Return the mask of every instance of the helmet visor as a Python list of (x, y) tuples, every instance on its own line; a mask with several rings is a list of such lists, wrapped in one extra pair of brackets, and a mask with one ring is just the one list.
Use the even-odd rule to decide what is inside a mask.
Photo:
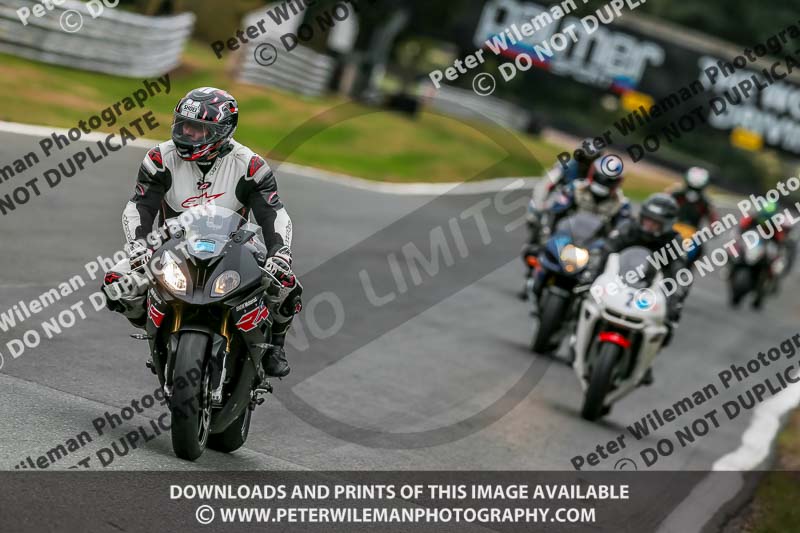
[(611, 191), (610, 187), (596, 181), (593, 181), (590, 185), (590, 189), (592, 193), (596, 196), (601, 197), (606, 197), (610, 195)]
[(640, 222), (642, 230), (643, 231), (648, 234), (655, 235), (660, 235), (663, 231), (664, 227), (664, 223), (662, 221), (643, 215)]
[(175, 113), (172, 129), (172, 138), (174, 142), (189, 145), (197, 145), (210, 144), (219, 141), (226, 137), (230, 126), (210, 122), (186, 117)]

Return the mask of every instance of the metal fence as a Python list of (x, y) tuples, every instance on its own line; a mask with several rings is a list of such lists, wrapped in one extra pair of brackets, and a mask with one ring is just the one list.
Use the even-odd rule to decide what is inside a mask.
[[(243, 59), (238, 80), (254, 84), (271, 86), (291, 92), (309, 96), (320, 96), (327, 91), (336, 68), (336, 61), (328, 56), (299, 45), (290, 52), (284, 50), (279, 40), (268, 38), (262, 38), (243, 47)], [(258, 47), (261, 43), (272, 45), (278, 50), (275, 62), (270, 65), (266, 66), (256, 61), (255, 56), (258, 51)]]
[(525, 130), (529, 126), (532, 117), (529, 112), (509, 102), (490, 96), (480, 96), (471, 91), (450, 86), (443, 85), (437, 90), (431, 83), (423, 82), (420, 87), (419, 91), (429, 106), (445, 114), (492, 123), (516, 130)]
[[(264, 13), (262, 8), (247, 15), (243, 21), (243, 27), (266, 23), (268, 30), (267, 34), (254, 39), (242, 47), (239, 80), (248, 83), (276, 87), (283, 90), (307, 96), (319, 96), (327, 92), (336, 69), (336, 60), (300, 44), (288, 51), (281, 41), (276, 37), (285, 31), (291, 31), (300, 21), (300, 17), (296, 17), (290, 22), (281, 27), (274, 25)], [(275, 57), (274, 62), (268, 64), (263, 60), (265, 56)], [(263, 48), (272, 46), (269, 51)]]
[[(151, 17), (106, 7), (95, 19), (85, 3), (67, 0), (49, 10), (39, 3), (26, 0), (0, 0), (0, 52), (57, 65), (130, 77), (149, 77), (162, 74), (179, 65), (182, 52), (194, 26), (195, 15), (191, 13), (161, 17)], [(45, 11), (40, 17), (31, 14), (24, 26), (17, 13), (18, 9), (26, 7), (32, 10), (36, 4)]]

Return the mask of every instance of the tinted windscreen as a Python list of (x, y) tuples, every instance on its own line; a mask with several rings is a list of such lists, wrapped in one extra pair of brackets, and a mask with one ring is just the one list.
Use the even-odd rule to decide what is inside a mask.
[(602, 219), (594, 215), (586, 213), (579, 213), (563, 220), (557, 224), (555, 233), (570, 235), (574, 243), (580, 244), (584, 244), (597, 236), (601, 231), (604, 225)]
[(178, 225), (185, 230), (185, 238), (190, 244), (188, 248), (189, 253), (196, 254), (204, 254), (203, 257), (212, 257), (220, 254), (232, 234), (248, 222), (240, 214), (229, 209), (211, 204), (207, 204), (193, 208), (183, 213), (178, 217), (168, 220), (167, 224), (171, 229)]
[[(647, 259), (651, 254), (649, 249), (642, 247), (632, 247), (623, 250), (620, 254), (620, 276), (625, 283), (635, 288), (642, 288), (649, 287), (652, 283), (657, 271)], [(628, 277), (637, 280), (634, 284), (629, 281)], [(633, 273), (628, 276), (629, 272)], [(640, 275), (644, 275), (643, 279)]]

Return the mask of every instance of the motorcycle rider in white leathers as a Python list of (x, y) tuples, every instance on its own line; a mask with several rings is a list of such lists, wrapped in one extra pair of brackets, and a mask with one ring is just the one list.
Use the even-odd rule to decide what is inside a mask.
[(110, 309), (121, 312), (137, 327), (144, 326), (147, 284), (119, 283), (124, 278), (147, 264), (152, 254), (145, 237), (153, 230), (157, 214), (161, 223), (193, 207), (210, 204), (237, 211), (246, 218), (250, 213), (262, 230), (266, 247), (264, 268), (274, 274), (265, 277), (264, 284), (271, 302), (274, 319), (271, 339), (266, 339), (272, 346), (262, 361), (266, 375), (276, 377), (286, 376), (290, 370), (285, 354), (284, 343), (294, 315), (300, 311), (302, 287), (291, 269), (292, 222), (278, 195), (276, 178), (264, 159), (232, 138), (238, 122), (238, 102), (224, 90), (206, 87), (190, 91), (175, 107), (172, 139), (152, 148), (145, 157), (139, 171), (134, 195), (125, 207), (122, 218), (128, 257), (105, 275), (104, 288)]

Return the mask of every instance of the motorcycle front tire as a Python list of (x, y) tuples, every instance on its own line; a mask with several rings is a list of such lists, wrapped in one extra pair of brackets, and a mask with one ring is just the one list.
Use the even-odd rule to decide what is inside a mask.
[(532, 341), (531, 346), (532, 351), (542, 354), (546, 354), (550, 353), (558, 347), (557, 342), (554, 342), (553, 337), (562, 326), (568, 306), (570, 301), (568, 296), (564, 296), (545, 289), (542, 295), (542, 304), (539, 310), (539, 324)]
[[(202, 455), (208, 442), (211, 414), (211, 391), (210, 367), (206, 354), (209, 344), (209, 336), (198, 332), (186, 332), (181, 335), (176, 354), (173, 375), (173, 393), (170, 401), (171, 421), (171, 433), (173, 449), (178, 458), (193, 461)], [(200, 375), (198, 379), (191, 379), (198, 371)]]
[(582, 418), (591, 421), (595, 421), (607, 414), (610, 409), (603, 404), (612, 387), (613, 372), (623, 353), (623, 347), (607, 341), (601, 344), (597, 358), (593, 366), (581, 413)]

